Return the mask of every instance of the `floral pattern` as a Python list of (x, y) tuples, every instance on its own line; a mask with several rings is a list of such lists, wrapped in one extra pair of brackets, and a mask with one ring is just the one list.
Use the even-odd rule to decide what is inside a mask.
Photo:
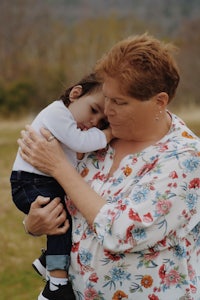
[(100, 195), (106, 199), (106, 203), (96, 217), (92, 227), (88, 225), (86, 221), (69, 200), (68, 204), (73, 220), (73, 245), (71, 253), (71, 261), (70, 274), (76, 294), (76, 299), (83, 300), (141, 299), (158, 300), (172, 299), (177, 300), (200, 300), (200, 141), (186, 126), (178, 117), (172, 114), (172, 127), (166, 136), (156, 144), (151, 146), (139, 153), (130, 154), (123, 158), (118, 168), (112, 177), (108, 176), (115, 153), (112, 147), (93, 153), (89, 153), (80, 163), (78, 168), (80, 173), (92, 188)]

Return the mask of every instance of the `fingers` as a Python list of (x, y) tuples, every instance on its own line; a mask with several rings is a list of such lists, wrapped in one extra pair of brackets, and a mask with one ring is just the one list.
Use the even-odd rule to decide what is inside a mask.
[[(57, 227), (53, 227), (48, 230), (46, 234), (49, 235), (56, 235), (65, 234), (69, 228), (70, 226), (69, 222), (66, 218), (65, 222), (64, 222), (62, 223), (62, 226)], [(64, 223), (64, 226), (63, 224)]]
[(68, 219), (66, 219), (64, 223), (64, 225), (62, 222), (62, 226), (57, 228), (53, 234), (56, 235), (58, 235), (66, 233), (70, 226)]
[(27, 227), (29, 231), (38, 236), (43, 234), (52, 235), (56, 235), (65, 233), (68, 229), (69, 227), (69, 223), (67, 219), (66, 221), (66, 212), (64, 209), (63, 205), (60, 201), (60, 198), (56, 198), (53, 200), (49, 202), (50, 199), (47, 197), (38, 196), (35, 201), (31, 204), (31, 208), (27, 217), (26, 224)]
[(44, 128), (41, 128), (40, 131), (43, 136), (43, 138), (44, 136), (47, 141), (48, 139), (51, 135), (50, 131)]
[(58, 197), (49, 202), (50, 199), (49, 198), (45, 198), (39, 195), (34, 203), (33, 201), (32, 208), (38, 207), (36, 208), (43, 207), (43, 214), (49, 217), (49, 222), (52, 226), (53, 227), (60, 227), (66, 220), (66, 212), (61, 201)]
[(35, 201), (31, 204), (31, 207), (35, 209), (38, 208), (42, 207), (46, 205), (50, 202), (50, 198), (48, 197), (38, 196)]
[(39, 134), (35, 132), (30, 125), (26, 125), (25, 128), (27, 130), (23, 130), (22, 129), (21, 134), (23, 133), (23, 137), (26, 143), (27, 142), (36, 142), (36, 141), (41, 139), (42, 138), (38, 135)]

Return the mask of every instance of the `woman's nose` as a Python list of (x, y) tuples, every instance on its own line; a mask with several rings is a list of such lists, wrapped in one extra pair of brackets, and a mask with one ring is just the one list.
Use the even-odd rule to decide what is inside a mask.
[(104, 113), (106, 116), (110, 115), (113, 111), (111, 104), (111, 103), (110, 99), (106, 99), (105, 102)]

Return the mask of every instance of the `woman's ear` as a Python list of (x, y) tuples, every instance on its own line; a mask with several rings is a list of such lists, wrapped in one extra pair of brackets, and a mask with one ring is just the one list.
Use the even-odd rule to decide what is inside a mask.
[(169, 97), (167, 93), (166, 92), (162, 92), (156, 95), (156, 101), (157, 105), (161, 108), (159, 109), (165, 109), (168, 104), (169, 100)]
[(77, 85), (75, 86), (71, 89), (71, 90), (69, 94), (69, 98), (71, 102), (72, 102), (81, 96), (82, 92), (82, 87), (81, 85)]

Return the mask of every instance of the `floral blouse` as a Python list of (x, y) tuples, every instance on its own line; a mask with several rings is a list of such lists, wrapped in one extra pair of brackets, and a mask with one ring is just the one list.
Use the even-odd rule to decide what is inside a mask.
[(130, 154), (123, 158), (118, 168), (112, 177), (107, 177), (113, 162), (114, 150), (110, 146), (106, 149), (86, 155), (79, 165), (79, 171), (92, 188), (108, 202), (102, 208), (96, 217), (92, 228), (69, 200), (68, 207), (73, 217), (73, 244), (71, 254), (70, 274), (77, 300), (116, 300), (120, 299), (143, 300), (200, 300), (200, 139), (194, 135), (178, 117), (172, 114), (172, 124), (169, 133), (157, 143), (138, 153)]

